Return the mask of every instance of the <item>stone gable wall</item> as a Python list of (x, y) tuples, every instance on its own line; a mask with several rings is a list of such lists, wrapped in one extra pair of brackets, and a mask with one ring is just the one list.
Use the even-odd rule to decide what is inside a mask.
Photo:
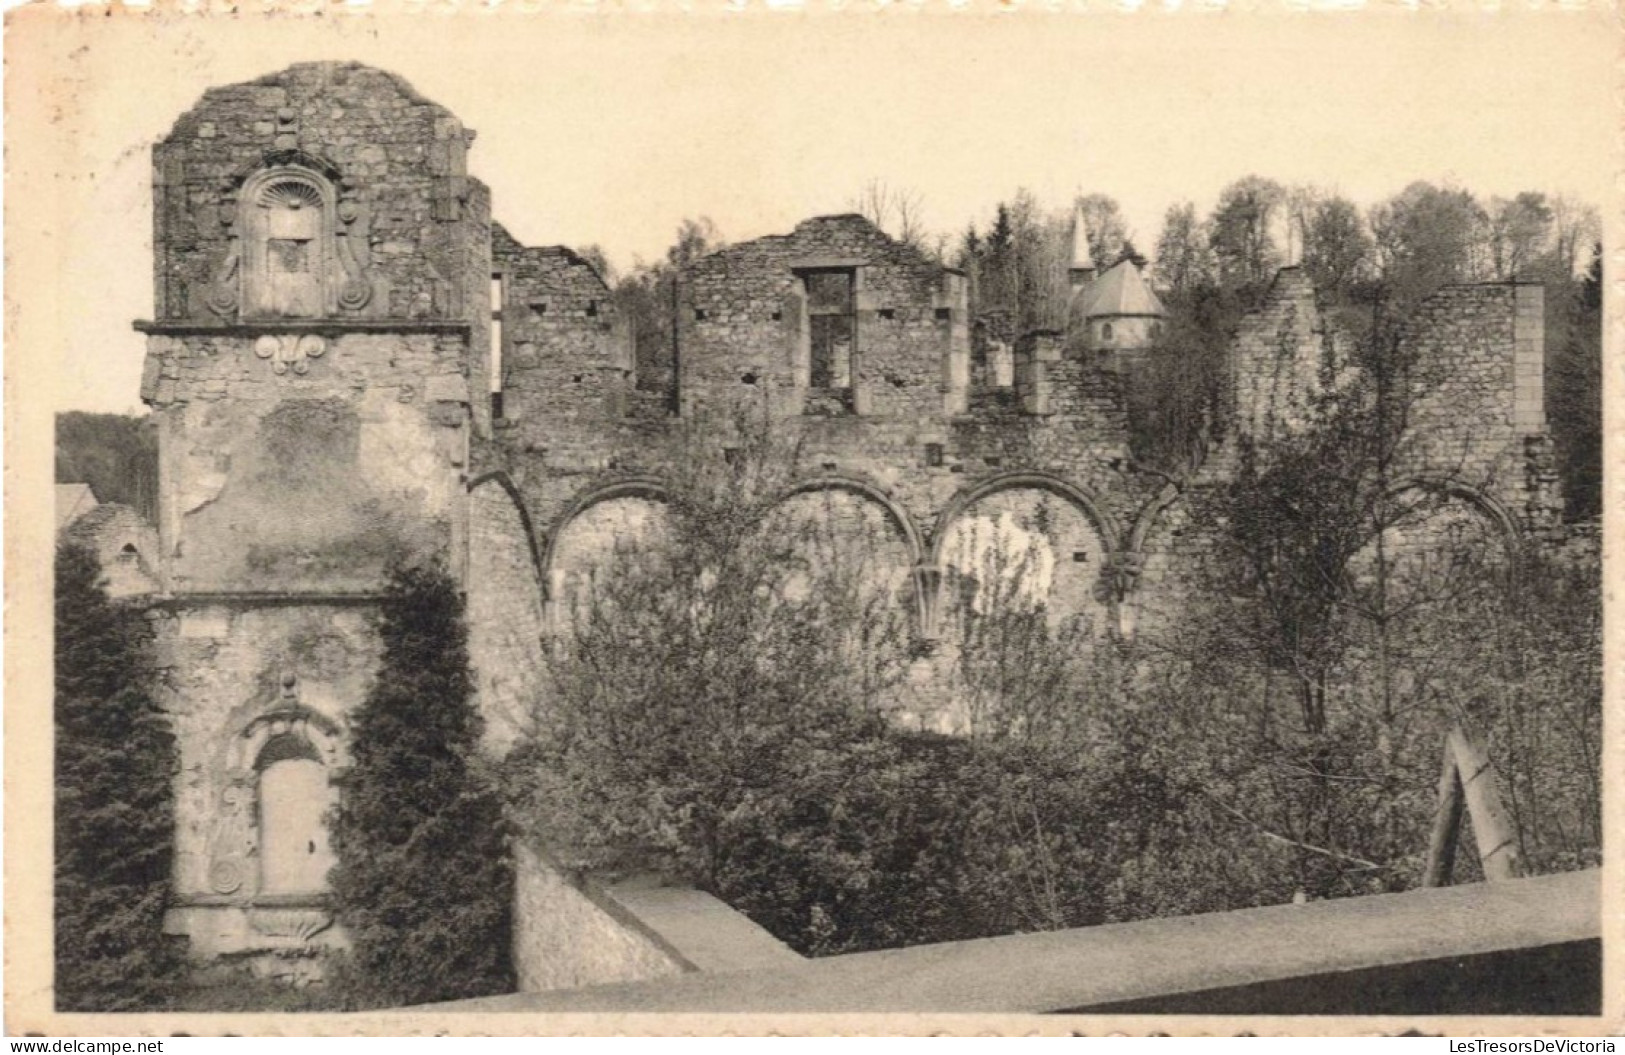
[(397, 76), (354, 64), (305, 63), (255, 81), (210, 90), (154, 149), (155, 262), (156, 308), (159, 320), (232, 321), (209, 306), (240, 225), (235, 195), (245, 179), (269, 161), (308, 164), (311, 157), (332, 166), (344, 236), (370, 293), (365, 304), (343, 313), (360, 317), (467, 319), (477, 317), (485, 276), (468, 273), (467, 250), (472, 241), (486, 239), (477, 200), (484, 188), (466, 175), (466, 153), (473, 136), (446, 110), (421, 98)]
[(950, 360), (962, 361), (961, 372), (968, 371), (969, 335), (963, 279), (924, 257), (912, 247), (893, 241), (860, 216), (831, 216), (805, 221), (789, 235), (763, 238), (726, 248), (697, 261), (685, 269), (679, 289), (679, 368), (682, 397), (692, 408), (766, 407), (774, 415), (799, 415), (807, 410), (807, 335), (803, 332), (805, 295), (797, 269), (827, 267), (855, 269), (856, 352), (852, 399), (856, 414), (879, 416), (942, 416)]

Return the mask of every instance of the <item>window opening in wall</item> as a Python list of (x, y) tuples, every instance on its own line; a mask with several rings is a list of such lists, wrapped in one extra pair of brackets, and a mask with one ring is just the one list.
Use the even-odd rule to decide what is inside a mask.
[(122, 548), (119, 554), (120, 559), (125, 562), (135, 562), (138, 558), (138, 552), (136, 546), (132, 543), (127, 543)]
[(586, 315), (589, 317), (596, 317), (598, 314), (598, 304), (596, 300), (592, 300), (588, 302), (586, 309)]
[(938, 321), (947, 321), (951, 319), (951, 309), (944, 307), (935, 308), (935, 319)]
[(1072, 559), (1074, 563), (1088, 563), (1088, 553), (1085, 551), (1074, 551), (1072, 555)]
[(1150, 336), (1154, 338), (1160, 337), (1162, 333), (1162, 322), (1153, 321), (1150, 326)]
[(1113, 339), (1113, 326), (1109, 323), (1102, 324), (1102, 339), (1109, 341)]
[(491, 320), (490, 335), (491, 350), (490, 357), (490, 376), (489, 383), (491, 415), (493, 419), (501, 419), (503, 410), (503, 389), (504, 337), (503, 312), (505, 304), (505, 286), (503, 274), (492, 273), (490, 287)]
[(896, 309), (888, 308), (879, 309), (879, 317), (885, 320), (894, 320), (896, 316)]
[(810, 342), (810, 383), (813, 388), (845, 390), (851, 388), (856, 339), (854, 282), (855, 274), (852, 269), (806, 271), (803, 276), (806, 287)]
[(944, 448), (942, 444), (936, 443), (928, 443), (925, 447), (927, 465), (931, 467), (939, 467), (943, 465), (944, 459)]

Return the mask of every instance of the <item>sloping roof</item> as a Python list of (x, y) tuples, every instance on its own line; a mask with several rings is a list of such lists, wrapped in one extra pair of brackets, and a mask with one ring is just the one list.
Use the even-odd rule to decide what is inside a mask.
[(99, 503), (89, 485), (85, 483), (55, 484), (55, 506), (56, 528), (59, 532), (78, 517), (96, 507)]
[(134, 508), (124, 504), (111, 502), (98, 504), (79, 515), (62, 529), (63, 537), (89, 543), (94, 542), (99, 534), (108, 524), (125, 517), (132, 519), (143, 527), (149, 526)]
[(1084, 298), (1083, 315), (1087, 318), (1114, 316), (1164, 316), (1166, 311), (1137, 268), (1131, 261), (1124, 259), (1080, 292)]

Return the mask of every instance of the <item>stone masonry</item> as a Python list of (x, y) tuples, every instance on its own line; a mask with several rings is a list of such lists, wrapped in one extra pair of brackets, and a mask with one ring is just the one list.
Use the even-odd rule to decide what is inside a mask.
[[(310, 977), (315, 949), (338, 943), (321, 882), (328, 852), (321, 819), (344, 772), (347, 717), (365, 694), (377, 661), (376, 608), (385, 565), (399, 557), (439, 555), (465, 585), (477, 684), (494, 752), (510, 743), (545, 692), (540, 646), (570, 585), (612, 542), (659, 515), (692, 424), (757, 414), (802, 449), (786, 503), (825, 495), (889, 535), (881, 549), (924, 654), (942, 630), (941, 581), (967, 537), (996, 525), (1045, 535), (1050, 602), (1089, 615), (1101, 634), (1153, 634), (1182, 600), (1187, 568), (1210, 546), (1211, 532), (1192, 521), (1181, 488), (1131, 463), (1121, 372), (1138, 359), (1063, 332), (1015, 333), (1006, 318), (969, 319), (964, 278), (852, 215), (827, 216), (702, 257), (679, 276), (670, 362), (640, 364), (603, 279), (570, 249), (523, 247), (491, 219), (488, 191), (466, 171), (472, 131), (393, 75), (354, 64), (305, 63), (245, 84), (209, 90), (154, 149), (155, 301), (142, 394), (160, 422), (161, 493), (152, 609), (181, 745), (175, 927), (200, 957), (245, 956), (265, 973)], [(1425, 305), (1406, 340), (1443, 381), (1424, 392), (1417, 413), (1433, 444), (1417, 477), (1446, 466), (1501, 531), (1537, 535), (1554, 523), (1556, 493), (1541, 409), (1541, 290), (1502, 285), (1449, 288)], [(1316, 392), (1339, 383), (1350, 357), (1300, 272), (1286, 270), (1235, 340), (1232, 394), (1238, 431), (1260, 439), (1297, 426)]]

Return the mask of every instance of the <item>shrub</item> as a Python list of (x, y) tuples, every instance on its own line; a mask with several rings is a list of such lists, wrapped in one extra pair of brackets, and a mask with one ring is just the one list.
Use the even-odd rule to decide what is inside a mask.
[(383, 657), (375, 684), (351, 720), (353, 768), (343, 787), (333, 831), (338, 863), (330, 876), (338, 917), (353, 941), (350, 956), (338, 965), (337, 982), (353, 1005), (378, 1006), (456, 999), (513, 990), (510, 944), (512, 871), (500, 801), (476, 754), (483, 723), (473, 704), (462, 599), (444, 568), (400, 567), (393, 572), (381, 625)]
[(174, 829), (173, 783), (177, 770), (175, 743), (166, 717), (154, 699), (148, 627), (140, 610), (110, 603), (101, 584), (101, 569), (93, 551), (67, 544), (57, 550), (55, 569), (55, 988), (58, 1009), (80, 1011), (129, 1011), (162, 1008), (173, 997), (184, 966), (175, 944), (163, 934), (163, 919), (170, 898)]

